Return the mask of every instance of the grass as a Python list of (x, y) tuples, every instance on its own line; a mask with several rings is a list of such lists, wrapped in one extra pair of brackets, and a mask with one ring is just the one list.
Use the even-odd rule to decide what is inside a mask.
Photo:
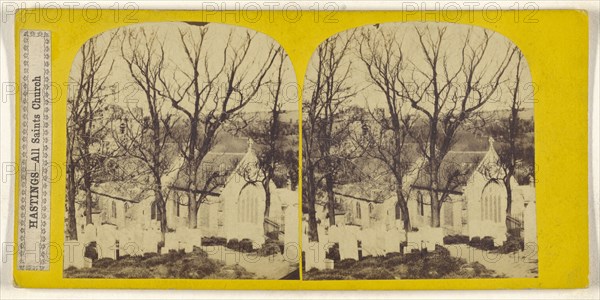
[(64, 271), (64, 276), (68, 278), (157, 278), (208, 279), (250, 279), (255, 277), (255, 274), (247, 271), (239, 265), (225, 266), (222, 262), (208, 258), (207, 253), (196, 247), (193, 252), (187, 253), (180, 251), (171, 251), (166, 254), (160, 255), (153, 253), (148, 253), (143, 256), (126, 256), (116, 260), (105, 258), (94, 261), (92, 268), (86, 268), (78, 269), (73, 267), (69, 268)]
[(413, 253), (402, 255), (398, 253), (391, 253), (383, 257), (367, 257), (358, 261), (351, 259), (346, 259), (335, 263), (334, 269), (330, 270), (319, 270), (313, 269), (308, 271), (303, 274), (303, 278), (307, 280), (345, 280), (368, 279), (423, 279), (446, 278), (488, 278), (501, 277), (477, 262), (471, 263), (467, 263), (464, 259), (452, 257), (447, 249), (438, 245), (435, 251), (428, 253)]

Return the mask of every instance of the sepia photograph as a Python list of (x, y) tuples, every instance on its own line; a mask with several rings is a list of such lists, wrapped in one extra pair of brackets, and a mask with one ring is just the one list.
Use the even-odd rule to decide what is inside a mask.
[(296, 76), (289, 58), (284, 49), (267, 35), (243, 27), (203, 22), (140, 23), (107, 31), (89, 39), (82, 45), (71, 66), (67, 107), (67, 176), (66, 181), (64, 278), (174, 278), (197, 279), (299, 279), (300, 242), (298, 184), (299, 111)]
[(516, 44), (503, 35), (481, 27), (448, 23), (425, 22), (367, 25), (338, 33), (323, 41), (313, 53), (304, 80), (302, 107), (302, 245), (303, 280), (422, 279), (451, 278), (533, 278), (538, 277), (534, 143), (534, 86), (526, 58)]

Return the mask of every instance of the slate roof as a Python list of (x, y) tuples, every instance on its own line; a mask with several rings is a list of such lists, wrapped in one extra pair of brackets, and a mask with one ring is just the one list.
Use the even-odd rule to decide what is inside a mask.
[[(228, 178), (247, 153), (248, 145), (248, 139), (236, 137), (229, 135), (224, 135), (219, 143), (213, 147), (212, 151), (206, 154), (199, 168), (197, 182), (197, 186), (200, 187), (204, 185), (208, 178), (217, 172), (219, 175), (213, 182), (217, 189), (222, 188), (225, 184)], [(175, 172), (175, 177), (171, 186), (178, 188), (184, 188), (187, 186), (188, 176), (184, 167), (183, 169), (184, 162), (181, 158), (175, 165), (180, 169)]]
[[(215, 152), (209, 152), (203, 160), (198, 174), (197, 183), (198, 186), (203, 186), (207, 179), (216, 171), (219, 175), (214, 182), (218, 187), (223, 187), (225, 184), (228, 177), (235, 169), (246, 153), (231, 153), (223, 152), (219, 153)], [(175, 187), (183, 188), (187, 186), (188, 177), (184, 168), (180, 168), (176, 175), (176, 179), (172, 185)]]
[[(457, 192), (461, 192), (460, 188), (466, 185), (469, 179), (487, 153), (487, 151), (450, 151), (445, 157), (441, 165), (440, 170), (441, 188), (451, 190)], [(413, 185), (416, 188), (424, 188), (429, 187), (430, 179), (425, 165), (420, 172), (417, 179)]]

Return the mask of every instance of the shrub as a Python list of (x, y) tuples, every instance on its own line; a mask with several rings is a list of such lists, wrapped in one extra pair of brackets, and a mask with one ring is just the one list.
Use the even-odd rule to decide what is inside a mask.
[(93, 262), (92, 266), (94, 267), (101, 268), (106, 268), (110, 266), (114, 261), (112, 258), (102, 258)]
[(153, 256), (143, 260), (142, 264), (147, 267), (152, 267), (164, 264), (165, 263), (168, 261), (167, 256), (169, 254), (164, 254), (166, 255), (161, 255)]
[(217, 279), (250, 279), (255, 278), (255, 274), (247, 271), (246, 269), (239, 265), (228, 265), (230, 266), (225, 266), (218, 272), (210, 275), (204, 278)]
[(202, 248), (195, 246), (193, 246), (193, 250), (192, 253), (199, 256), (204, 257), (208, 257), (208, 255)]
[(411, 278), (440, 278), (452, 273), (458, 271), (463, 263), (463, 260), (450, 256), (448, 250), (441, 246), (438, 246), (434, 252), (424, 255), (420, 258), (417, 258), (413, 260), (407, 260), (408, 270), (408, 276)]
[(279, 253), (283, 253), (283, 242), (278, 240), (271, 239), (267, 239), (264, 244), (263, 244), (259, 250), (259, 255), (264, 256), (274, 255)]
[(154, 253), (148, 253), (143, 257), (132, 257), (116, 260), (105, 258), (97, 260), (91, 268), (80, 269), (72, 268), (66, 269), (64, 273), (65, 277), (72, 278), (176, 278), (189, 279), (212, 278), (256, 278), (255, 274), (247, 272), (242, 267), (236, 266), (227, 269), (222, 262), (208, 258), (205, 252), (198, 248), (192, 253), (186, 253), (182, 251), (169, 251), (168, 253), (161, 255)]
[(340, 260), (340, 261), (335, 263), (334, 266), (335, 269), (348, 269), (352, 267), (356, 264), (357, 261), (356, 260), (351, 258), (347, 258), (347, 259)]
[(336, 262), (340, 261), (339, 245), (340, 244), (336, 243), (331, 247), (329, 248), (325, 256), (328, 259), (330, 259)]
[(215, 244), (218, 246), (225, 246), (227, 242), (227, 239), (224, 237), (214, 237), (215, 241)]
[(266, 235), (268, 239), (275, 240), (279, 240), (279, 232), (277, 231), (270, 231), (272, 232), (267, 232)]
[(372, 267), (376, 267), (379, 263), (380, 258), (379, 257), (367, 256), (360, 260), (356, 263), (356, 267), (361, 268)]
[(480, 237), (476, 236), (474, 237), (472, 237), (468, 244), (470, 246), (475, 248), (479, 248), (481, 243), (481, 241)]
[(473, 262), (471, 263), (462, 265), (458, 271), (446, 275), (444, 278), (483, 278), (498, 277), (494, 271), (485, 268), (485, 266), (478, 262)]
[(251, 240), (246, 238), (244, 239), (242, 239), (239, 243), (239, 251), (241, 252), (248, 253), (253, 251), (253, 245)]
[(198, 279), (203, 278), (216, 272), (221, 268), (221, 263), (213, 260), (198, 256), (194, 257), (188, 257), (179, 260), (170, 265), (169, 265), (167, 277), (170, 278), (183, 278)]
[(133, 266), (130, 266), (122, 268), (117, 272), (113, 275), (117, 278), (152, 278), (154, 277), (152, 272), (146, 268)]
[(398, 254), (396, 255), (386, 255), (386, 259), (384, 260), (383, 265), (387, 268), (394, 268), (404, 263), (405, 261), (402, 255)]
[(469, 246), (486, 251), (497, 249), (496, 248), (494, 244), (494, 240), (493, 237), (487, 236), (483, 237), (485, 238), (473, 237), (469, 243)]
[(352, 276), (346, 272), (341, 272), (337, 270), (319, 270), (313, 269), (304, 273), (303, 277), (307, 280), (346, 280), (357, 279)]
[(95, 241), (93, 241), (86, 245), (85, 250), (84, 257), (92, 259), (92, 261), (94, 261), (98, 259), (97, 245)]
[(440, 255), (443, 256), (450, 256), (450, 251), (444, 247), (436, 244), (435, 247), (434, 254)]
[(447, 245), (454, 244), (468, 244), (469, 242), (469, 237), (464, 235), (448, 235), (450, 236), (445, 236), (443, 239), (443, 243)]
[(487, 236), (482, 239), (481, 240), (480, 249), (485, 250), (491, 250), (495, 249), (493, 237)]
[(392, 253), (388, 254), (384, 257), (379, 256), (375, 257), (368, 257), (358, 262), (351, 259), (345, 259), (335, 264), (335, 270), (318, 270), (314, 269), (304, 273), (303, 278), (311, 280), (337, 280), (360, 279), (373, 279), (420, 278), (424, 279), (429, 278), (461, 278), (494, 277), (498, 276), (492, 270), (488, 270), (482, 265), (478, 263), (466, 264), (466, 260), (451, 256), (449, 251), (444, 247), (438, 245), (435, 250), (428, 253), (420, 252), (413, 254), (406, 254)]
[(226, 245), (227, 248), (237, 251), (239, 251), (239, 240), (235, 238), (233, 238), (229, 240)]
[(358, 279), (395, 279), (394, 275), (387, 270), (382, 268), (372, 267), (368, 267), (370, 268), (365, 268), (354, 274), (352, 276)]
[(152, 257), (159, 256), (160, 254), (153, 252), (147, 252), (143, 254), (143, 259), (147, 259)]
[(503, 245), (498, 248), (498, 252), (504, 254), (520, 251), (524, 249), (524, 240), (521, 238), (517, 236), (511, 235), (509, 235), (507, 239), (503, 244)]
[(227, 239), (223, 237), (218, 237), (213, 236), (209, 237), (202, 237), (201, 240), (201, 245), (204, 246), (225, 246), (227, 242)]

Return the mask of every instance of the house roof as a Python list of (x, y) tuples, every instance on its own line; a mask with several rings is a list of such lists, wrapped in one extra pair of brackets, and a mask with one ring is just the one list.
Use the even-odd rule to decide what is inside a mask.
[[(209, 152), (205, 157), (201, 163), (196, 181), (197, 186), (203, 186), (210, 176), (212, 176), (215, 172), (219, 174), (213, 181), (215, 186), (220, 187), (224, 186), (228, 177), (234, 170), (239, 163), (244, 158), (245, 153)], [(185, 168), (181, 167), (177, 172), (175, 181), (173, 182), (172, 186), (178, 188), (183, 188), (187, 186), (188, 180), (188, 175)]]
[(369, 202), (382, 203), (388, 198), (391, 191), (383, 185), (379, 184), (375, 184), (371, 181), (366, 181), (359, 183), (342, 185), (334, 190), (334, 193), (339, 196), (350, 198), (357, 200)]
[[(450, 151), (444, 158), (440, 167), (440, 189), (457, 192), (461, 192), (461, 187), (465, 186), (472, 175), (485, 157), (488, 151)], [(418, 177), (413, 185), (414, 188), (421, 189), (427, 189), (430, 185), (430, 179), (426, 164), (419, 172)]]
[[(211, 176), (215, 176), (209, 189), (217, 191), (225, 185), (234, 172), (241, 172), (240, 167), (258, 163), (258, 159), (255, 154), (253, 149), (252, 143), (248, 143), (248, 139), (244, 139), (246, 142), (247, 151), (243, 152), (226, 152), (212, 151), (206, 154), (199, 168), (198, 176), (196, 182), (196, 187), (203, 187), (207, 181)], [(188, 175), (186, 169), (182, 167), (176, 172), (176, 177), (172, 185), (176, 189), (182, 189), (186, 187), (188, 182)], [(215, 148), (222, 149), (227, 149), (222, 146)], [(183, 160), (178, 165), (183, 166)], [(232, 147), (237, 150), (239, 146)]]
[(153, 196), (153, 192), (149, 189), (145, 188), (145, 186), (134, 182), (128, 181), (123, 181), (119, 182), (115, 181), (113, 182), (109, 182), (97, 184), (92, 187), (92, 193), (96, 195), (114, 199), (126, 202), (138, 203), (147, 198)]

